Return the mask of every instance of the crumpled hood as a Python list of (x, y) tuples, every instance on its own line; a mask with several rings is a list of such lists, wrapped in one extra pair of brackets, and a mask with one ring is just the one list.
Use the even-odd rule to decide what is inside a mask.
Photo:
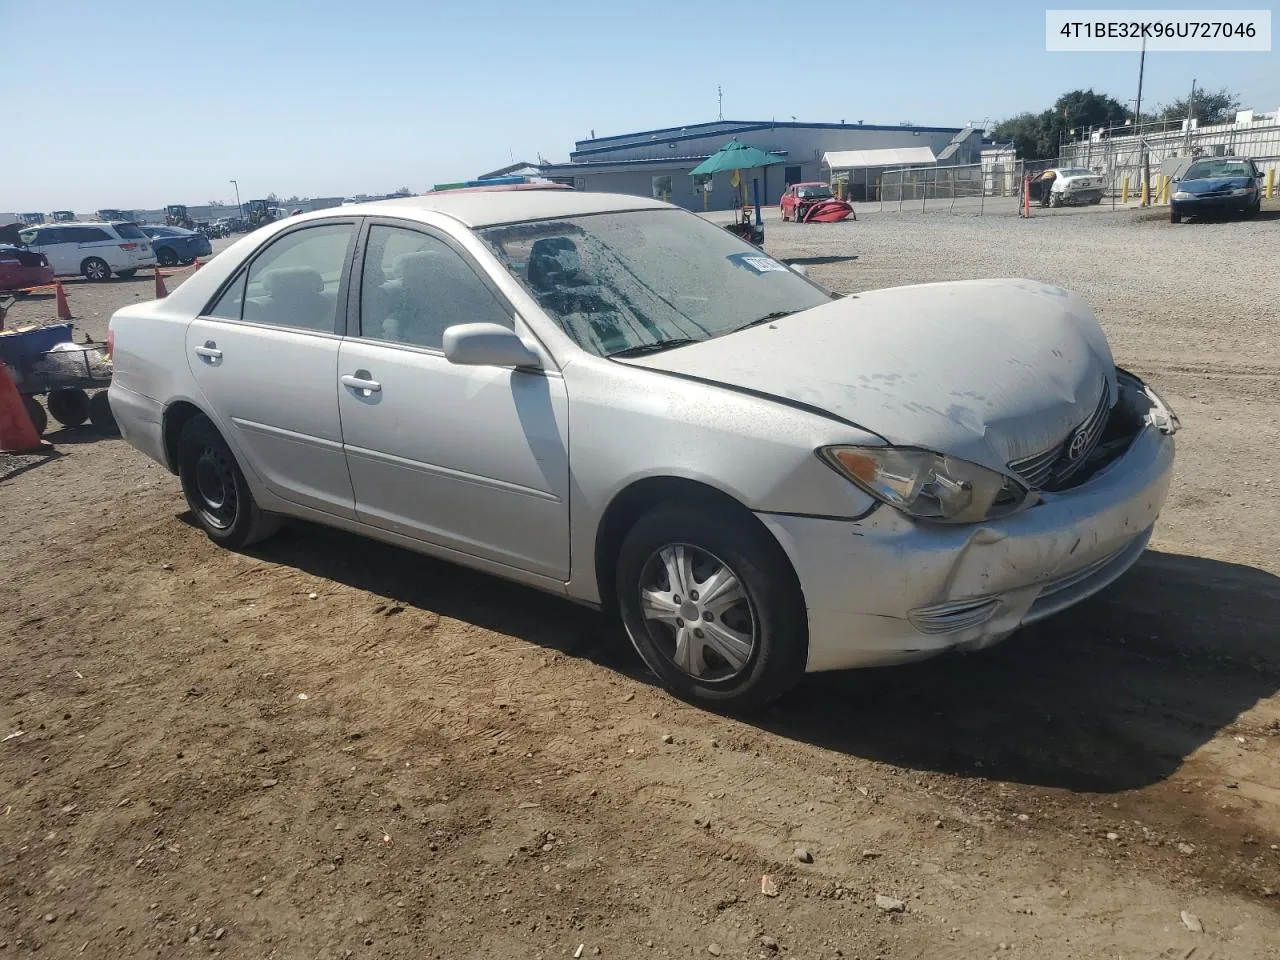
[(1219, 177), (1190, 180), (1184, 180), (1175, 185), (1175, 192), (1186, 192), (1198, 195), (1218, 192), (1222, 190), (1247, 187), (1252, 182), (1252, 178), (1244, 177)]
[(1116, 395), (1115, 369), (1109, 345), (1090, 308), (1081, 298), (1063, 289), (1026, 280), (1004, 279), (951, 282), (883, 289), (845, 298), (755, 328), (624, 362), (770, 395), (817, 408), (871, 431), (894, 444), (928, 448), (1007, 472), (1008, 462), (1040, 453), (1061, 442), (1095, 410), (1105, 385), (1112, 403)]

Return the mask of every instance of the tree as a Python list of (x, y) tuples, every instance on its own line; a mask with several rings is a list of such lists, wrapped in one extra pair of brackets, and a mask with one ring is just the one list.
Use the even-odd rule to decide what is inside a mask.
[[(1192, 105), (1192, 116), (1203, 124), (1209, 124), (1230, 122), (1239, 108), (1240, 102), (1239, 96), (1225, 88), (1215, 91), (1196, 91)], [(1167, 121), (1182, 121), (1188, 116), (1188, 98), (1180, 98), (1168, 104), (1162, 104), (1158, 109), (1159, 119)]]
[(223, 206), (222, 202), (217, 200), (209, 200), (206, 205), (211, 208), (215, 208)]
[(1121, 124), (1132, 115), (1126, 106), (1110, 96), (1090, 90), (1071, 90), (1060, 96), (1050, 108), (1038, 114), (1023, 113), (1003, 121), (994, 128), (992, 135), (998, 140), (1013, 140), (1018, 155), (1024, 159), (1040, 159), (1058, 157), (1060, 143), (1072, 137), (1071, 131), (1076, 129), (1078, 137), (1091, 127), (1105, 127)]

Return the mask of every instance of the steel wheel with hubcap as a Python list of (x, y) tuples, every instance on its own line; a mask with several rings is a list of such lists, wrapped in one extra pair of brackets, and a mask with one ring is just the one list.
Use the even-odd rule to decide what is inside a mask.
[(668, 689), (681, 697), (703, 704), (744, 710), (760, 706), (787, 692), (803, 674), (808, 651), (807, 616), (798, 582), (783, 549), (750, 512), (729, 502), (663, 503), (642, 516), (623, 539), (616, 567), (616, 597), (628, 635), (645, 661)]
[(110, 268), (106, 261), (96, 257), (89, 257), (82, 264), (82, 274), (91, 281), (100, 282), (108, 280), (111, 274)]
[(258, 507), (230, 448), (209, 419), (202, 415), (196, 415), (184, 425), (179, 439), (178, 464), (182, 487), (189, 506), (198, 523), (215, 542), (234, 549), (239, 549), (268, 536), (278, 528), (279, 520)]

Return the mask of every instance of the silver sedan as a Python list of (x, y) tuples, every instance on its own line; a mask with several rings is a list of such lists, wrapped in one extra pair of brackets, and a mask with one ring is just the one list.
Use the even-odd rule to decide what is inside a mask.
[(112, 409), (128, 441), (178, 474), (193, 515), (214, 541), (236, 550), (270, 535), (285, 516), (307, 518), (455, 561), (619, 614), (638, 653), (672, 692), (700, 703), (749, 708), (779, 696), (806, 672), (893, 663), (988, 645), (1101, 589), (1128, 569), (1146, 546), (1170, 482), (1177, 418), (1147, 385), (1117, 367), (1089, 306), (1063, 289), (1016, 279), (916, 285), (841, 297), (700, 217), (650, 199), (559, 190), (442, 192), (292, 217), (243, 237), (164, 300), (127, 307), (114, 315)]

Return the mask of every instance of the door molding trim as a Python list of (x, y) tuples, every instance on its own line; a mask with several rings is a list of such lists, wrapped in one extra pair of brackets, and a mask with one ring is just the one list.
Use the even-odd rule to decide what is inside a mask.
[(335, 451), (342, 451), (343, 447), (341, 442), (298, 432), (237, 417), (231, 417), (231, 422), (236, 426), (247, 431), (292, 440)]
[[(355, 446), (345, 445), (347, 456), (355, 456), (367, 460), (395, 465), (438, 477), (517, 494), (555, 503), (561, 502), (561, 498), (550, 492), (510, 482), (482, 476)], [(359, 502), (357, 497), (357, 512), (359, 509)]]

